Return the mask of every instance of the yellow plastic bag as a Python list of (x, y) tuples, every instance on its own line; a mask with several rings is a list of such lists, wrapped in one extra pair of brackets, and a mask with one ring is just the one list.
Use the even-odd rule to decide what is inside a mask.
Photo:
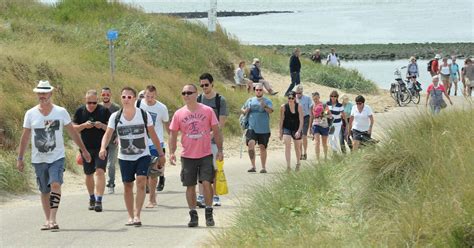
[(216, 191), (217, 195), (223, 195), (228, 194), (228, 188), (226, 178), (225, 176), (223, 166), (224, 168), (224, 161), (222, 160), (217, 160), (216, 162), (217, 166), (216, 183)]

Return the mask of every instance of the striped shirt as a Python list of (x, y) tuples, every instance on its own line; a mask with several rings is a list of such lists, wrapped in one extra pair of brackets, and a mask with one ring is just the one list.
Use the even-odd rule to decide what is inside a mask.
[(342, 123), (342, 113), (344, 112), (344, 108), (342, 104), (338, 102), (334, 105), (333, 106), (330, 100), (329, 102), (328, 100), (327, 105), (333, 117), (333, 124), (336, 125), (341, 125)]

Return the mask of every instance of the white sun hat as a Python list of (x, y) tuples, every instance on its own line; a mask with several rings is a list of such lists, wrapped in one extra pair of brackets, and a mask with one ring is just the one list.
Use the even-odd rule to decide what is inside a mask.
[(48, 93), (52, 91), (53, 91), (54, 87), (51, 86), (49, 81), (45, 80), (40, 80), (36, 88), (33, 89), (33, 92), (38, 93)]

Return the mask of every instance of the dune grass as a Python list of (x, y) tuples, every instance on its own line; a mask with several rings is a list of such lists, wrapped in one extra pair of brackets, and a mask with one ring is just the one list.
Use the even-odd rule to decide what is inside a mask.
[(384, 141), (375, 147), (369, 147), (359, 153), (343, 158), (339, 157), (325, 164), (311, 166), (296, 174), (282, 174), (272, 183), (255, 192), (235, 217), (233, 227), (217, 235), (214, 241), (218, 246), (233, 247), (281, 247), (285, 246), (298, 247), (318, 246), (323, 247), (403, 247), (423, 246), (446, 247), (472, 247), (474, 243), (474, 156), (472, 149), (474, 142), (474, 133), (466, 131), (465, 123), (472, 123), (474, 119), (474, 109), (462, 111), (450, 112), (435, 117), (425, 115), (390, 130)]
[[(377, 87), (374, 82), (364, 78), (357, 70), (351, 70), (339, 67), (326, 66), (322, 64), (316, 64), (304, 57), (300, 57), (302, 67), (300, 76), (302, 81), (307, 81), (343, 90), (347, 92), (356, 93), (377, 93)], [(285, 75), (289, 75), (289, 56), (283, 56), (274, 50), (262, 50), (261, 47), (255, 46), (246, 46), (242, 53), (252, 62), (252, 58), (259, 58), (263, 67), (272, 71)]]

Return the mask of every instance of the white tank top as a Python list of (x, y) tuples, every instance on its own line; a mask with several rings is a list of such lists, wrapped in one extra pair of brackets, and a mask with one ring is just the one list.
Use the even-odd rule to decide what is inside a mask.
[(450, 75), (449, 65), (447, 66), (441, 66), (440, 73), (443, 75)]

